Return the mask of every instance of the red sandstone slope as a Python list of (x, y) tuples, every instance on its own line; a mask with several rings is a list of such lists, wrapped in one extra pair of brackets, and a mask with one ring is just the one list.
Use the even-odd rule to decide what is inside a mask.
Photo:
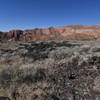
[(47, 29), (37, 29), (39, 28), (28, 30), (23, 30), (25, 31), (19, 30), (14, 30), (7, 32), (6, 32), (2, 34), (2, 32), (0, 32), (0, 38), (5, 39), (10, 41), (14, 40), (12, 41), (21, 40), (49, 40), (64, 39), (93, 39), (100, 38), (100, 25), (92, 26), (76, 25), (70, 25), (72, 26), (61, 27), (55, 28), (51, 27)]

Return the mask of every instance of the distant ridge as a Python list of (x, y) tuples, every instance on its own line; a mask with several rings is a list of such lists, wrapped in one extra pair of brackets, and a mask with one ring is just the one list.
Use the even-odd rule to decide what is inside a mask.
[(70, 39), (96, 39), (100, 38), (100, 25), (89, 26), (83, 25), (69, 25), (71, 26), (57, 27), (50, 27), (46, 29), (37, 28), (33, 29), (25, 30), (12, 30), (8, 32), (0, 32), (0, 39), (11, 41), (15, 41), (30, 40), (55, 40)]

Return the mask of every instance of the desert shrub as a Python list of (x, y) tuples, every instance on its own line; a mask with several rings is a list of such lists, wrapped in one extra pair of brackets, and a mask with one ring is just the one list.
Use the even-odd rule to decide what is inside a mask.
[(64, 47), (60, 47), (60, 48), (55, 49), (57, 50), (53, 50), (49, 53), (48, 57), (55, 60), (59, 60), (70, 56), (73, 54), (68, 52), (72, 51), (68, 48)]
[[(10, 82), (12, 77), (11, 74), (12, 74), (12, 70), (10, 69), (5, 69), (7, 70), (3, 70), (0, 74), (0, 84), (1, 84), (5, 85), (3, 84), (7, 85), (5, 84), (9, 85)], [(8, 83), (9, 84), (7, 84), (7, 83)]]
[(100, 46), (93, 46), (91, 49), (92, 52), (100, 52)]
[(90, 50), (90, 46), (88, 45), (84, 45), (80, 47), (80, 52), (86, 52), (86, 53)]
[(0, 73), (0, 85), (2, 85), (9, 86), (9, 85), (17, 83), (18, 84), (24, 83), (29, 84), (35, 82), (41, 81), (44, 80), (45, 76), (46, 78), (45, 74), (44, 69), (39, 68), (37, 69), (33, 67), (29, 68), (19, 69), (9, 68), (8, 68), (4, 70)]
[(19, 82), (20, 82), (24, 83), (22, 82), (27, 83), (31, 82), (29, 83), (35, 82), (42, 81), (45, 77), (44, 69), (38, 68), (40, 69), (29, 68), (27, 69), (21, 70), (20, 74), (18, 74), (19, 76), (19, 80), (18, 78)]

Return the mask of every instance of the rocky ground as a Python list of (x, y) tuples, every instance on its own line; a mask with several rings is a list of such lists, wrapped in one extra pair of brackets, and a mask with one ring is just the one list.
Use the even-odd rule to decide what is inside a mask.
[(6, 41), (8, 42), (1, 41), (0, 44), (0, 100), (100, 100), (100, 40), (63, 40), (59, 41), (55, 40), (57, 41), (29, 41), (25, 42), (25, 41), (14, 42)]

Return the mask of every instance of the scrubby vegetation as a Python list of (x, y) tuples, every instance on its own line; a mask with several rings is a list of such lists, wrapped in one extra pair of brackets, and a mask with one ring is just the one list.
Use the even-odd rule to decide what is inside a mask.
[(46, 76), (45, 75), (45, 70), (43, 69), (36, 69), (33, 67), (31, 68), (18, 69), (12, 68), (8, 68), (4, 70), (0, 73), (0, 84), (3, 86), (10, 86), (8, 85), (17, 84), (15, 83), (20, 84), (24, 83), (29, 84), (44, 80)]
[(98, 42), (88, 41), (77, 41), (75, 40), (67, 41), (63, 40), (65, 41), (48, 41), (44, 42), (42, 41), (36, 42), (32, 41), (26, 42), (17, 42), (13, 43), (9, 42), (5, 43), (0, 43), (0, 96), (3, 97), (8, 97), (12, 100), (99, 100), (100, 90), (99, 85), (100, 87), (100, 66), (100, 55), (99, 40)]

